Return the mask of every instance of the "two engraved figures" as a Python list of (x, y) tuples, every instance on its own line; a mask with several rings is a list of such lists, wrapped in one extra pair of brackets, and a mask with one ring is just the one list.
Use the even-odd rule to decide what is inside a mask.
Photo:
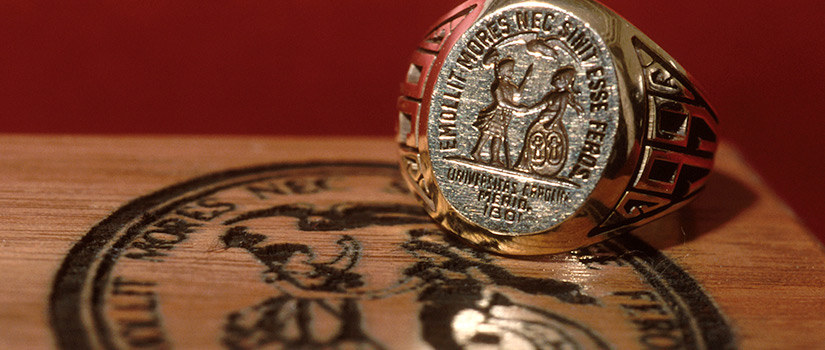
[[(578, 114), (585, 112), (576, 99), (580, 91), (574, 86), (578, 72), (575, 66), (565, 62), (564, 58), (574, 56), (566, 43), (554, 37), (528, 40), (521, 39), (505, 41), (501, 46), (523, 46), (527, 53), (526, 57), (532, 60), (520, 82), (516, 83), (515, 74), (516, 59), (494, 48), (485, 56), (484, 65), (493, 67), (495, 77), (491, 86), (492, 102), (480, 112), (473, 126), (480, 132), (472, 153), (473, 160), (501, 168), (550, 177), (556, 177), (563, 169), (567, 157), (569, 142), (563, 119), (569, 107)], [(533, 119), (527, 127), (522, 140), (510, 141), (508, 135), (511, 122), (515, 119)], [(521, 141), (521, 150), (515, 162), (510, 162), (510, 145), (517, 145)], [(527, 91), (526, 82), (534, 80), (540, 83), (532, 89), (540, 91)], [(489, 155), (486, 160), (482, 154), (489, 142)], [(533, 73), (536, 63), (542, 64), (537, 73)], [(528, 95), (542, 96), (533, 101)]]

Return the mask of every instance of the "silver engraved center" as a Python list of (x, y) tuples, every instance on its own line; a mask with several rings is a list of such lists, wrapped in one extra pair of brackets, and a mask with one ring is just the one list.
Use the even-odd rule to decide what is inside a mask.
[(547, 231), (574, 214), (583, 204), (601, 178), (613, 146), (619, 118), (619, 94), (612, 60), (602, 39), (587, 25), (573, 15), (549, 6), (533, 5), (508, 7), (485, 16), (473, 24), (456, 43), (447, 57), (436, 82), (429, 110), (428, 145), (436, 183), (446, 200), (459, 214), (486, 229), (503, 234), (522, 235)]

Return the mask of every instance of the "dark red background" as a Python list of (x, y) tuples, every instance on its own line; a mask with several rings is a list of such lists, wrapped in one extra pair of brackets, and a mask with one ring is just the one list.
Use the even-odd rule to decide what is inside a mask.
[[(251, 1), (59, 1), (7, 0), (0, 3), (0, 132), (26, 133), (165, 134), (354, 135), (392, 135), (394, 127), (396, 95), (411, 52), (429, 25), (460, 1), (315, 0)], [(824, 240), (825, 220), (819, 215), (825, 193), (820, 178), (825, 173), (822, 136), (825, 132), (821, 114), (825, 105), (825, 23), (821, 18), (824, 8), (821, 1), (752, 0), (747, 2), (714, 0), (667, 1), (605, 0), (606, 4), (630, 20), (673, 55), (693, 74), (720, 115), (723, 136), (737, 144), (750, 162)]]

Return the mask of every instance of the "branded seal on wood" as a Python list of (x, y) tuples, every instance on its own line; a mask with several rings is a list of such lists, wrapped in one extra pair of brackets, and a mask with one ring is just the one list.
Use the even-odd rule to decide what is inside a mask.
[[(642, 349), (663, 348), (818, 348), (825, 338), (821, 330), (825, 325), (825, 249), (724, 142), (718, 154), (719, 165), (702, 196), (681, 210), (625, 235), (566, 254), (516, 259), (475, 250), (434, 224), (407, 189), (391, 164), (395, 154), (392, 140), (199, 137), (63, 137), (20, 135), (0, 139), (3, 214), (0, 219), (0, 349), (80, 348), (191, 349), (319, 347), (348, 347), (405, 349), (518, 347), (529, 342), (534, 347)], [(270, 165), (250, 167), (265, 158)]]
[(394, 165), (381, 163), (291, 163), (224, 171), (175, 185), (128, 203), (96, 226), (71, 249), (55, 279), (49, 308), (57, 344), (64, 348), (222, 348), (235, 349), (278, 348), (351, 348), (380, 349), (409, 348), (466, 349), (481, 347), (532, 349), (606, 349), (631, 345), (641, 348), (721, 348), (735, 345), (735, 339), (725, 317), (694, 279), (675, 263), (639, 239), (628, 236), (568, 254), (528, 260), (499, 257), (468, 247), (442, 232), (410, 197)]

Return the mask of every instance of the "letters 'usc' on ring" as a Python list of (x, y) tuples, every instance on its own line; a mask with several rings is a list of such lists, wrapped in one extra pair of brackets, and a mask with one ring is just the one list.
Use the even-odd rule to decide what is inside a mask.
[(561, 252), (591, 244), (654, 220), (688, 203), (701, 189), (712, 168), (717, 144), (717, 117), (691, 82), (685, 70), (644, 34), (606, 7), (591, 0), (548, 0), (544, 1), (470, 0), (440, 19), (415, 50), (398, 104), (399, 136), (402, 175), (433, 218), (448, 230), (478, 246), (501, 254), (528, 255)]

